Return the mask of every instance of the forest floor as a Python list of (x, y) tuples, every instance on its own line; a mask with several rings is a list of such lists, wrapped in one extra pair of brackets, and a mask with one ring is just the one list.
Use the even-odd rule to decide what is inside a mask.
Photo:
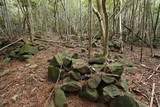
[[(58, 53), (58, 52), (62, 52), (66, 50), (72, 51), (80, 53), (81, 52), (81, 48), (68, 48), (60, 44), (54, 43), (51, 44), (53, 45), (48, 45), (47, 49), (43, 51), (38, 52), (35, 56), (31, 57), (27, 62), (22, 62), (17, 60), (13, 60), (8, 64), (0, 68), (0, 72), (1, 72), (5, 70), (13, 71), (5, 75), (0, 78), (0, 104), (4, 104), (4, 107), (44, 107), (44, 106), (49, 95), (51, 91), (54, 86), (54, 84), (48, 81), (47, 70), (48, 72), (48, 59), (52, 57)], [(130, 51), (129, 46), (125, 46), (124, 52), (123, 56), (128, 57), (126, 58), (131, 59), (134, 65), (135, 72), (133, 73), (129, 73), (125, 72), (122, 76), (126, 79), (130, 89), (134, 92), (136, 99), (146, 104), (147, 105), (149, 105), (150, 101), (152, 88), (152, 84), (155, 83), (156, 84), (155, 93), (157, 99), (160, 103), (160, 73), (155, 73), (155, 69), (160, 62), (160, 59), (158, 59), (150, 57), (150, 50), (149, 48), (145, 48), (143, 53), (143, 64), (140, 64), (139, 60), (140, 52), (140, 48), (138, 47), (134, 47), (134, 51), (132, 52)], [(74, 95), (70, 95), (69, 97), (68, 95), (68, 103), (69, 103), (68, 107), (105, 107), (105, 105), (100, 103), (92, 102), (78, 96)], [(153, 51), (156, 52), (160, 52), (160, 48)], [(154, 102), (156, 106), (156, 99)]]

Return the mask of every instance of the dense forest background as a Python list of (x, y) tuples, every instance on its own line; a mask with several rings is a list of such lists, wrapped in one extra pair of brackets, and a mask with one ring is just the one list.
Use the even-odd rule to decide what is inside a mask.
[[(59, 33), (60, 37), (64, 37), (66, 38), (70, 35), (77, 35), (79, 38), (91, 31), (92, 41), (95, 37), (103, 35), (101, 31), (101, 27), (97, 27), (101, 25), (106, 25), (107, 29), (106, 28), (110, 40), (116, 38), (120, 39), (122, 34), (123, 40), (128, 42), (132, 44), (142, 44), (139, 42), (143, 42), (143, 45), (147, 45), (151, 47), (158, 47), (160, 39), (159, 34), (159, 15), (160, 9), (159, 0), (112, 0), (114, 1), (106, 0), (106, 9), (107, 17), (103, 18), (102, 12), (103, 8), (102, 4), (95, 0), (88, 1), (86, 0), (27, 0), (1, 0), (0, 7), (1, 5), (0, 28), (0, 34), (1, 38), (7, 38), (11, 40), (23, 35), (29, 34), (32, 40), (35, 36), (40, 35), (46, 36), (48, 34), (54, 32)], [(100, 22), (96, 12), (97, 11), (102, 15), (103, 23)], [(108, 24), (104, 23), (106, 18)], [(90, 7), (94, 11), (90, 11)]]

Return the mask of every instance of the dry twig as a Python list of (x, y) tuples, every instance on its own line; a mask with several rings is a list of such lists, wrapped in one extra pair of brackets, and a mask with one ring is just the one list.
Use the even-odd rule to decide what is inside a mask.
[(16, 41), (5, 46), (0, 49), (1, 52), (3, 50), (14, 44), (24, 39), (22, 38), (21, 38), (17, 40)]
[(155, 93), (156, 104), (157, 102), (157, 107), (160, 107), (160, 103), (159, 102), (156, 94)]
[(153, 83), (152, 88), (152, 93), (151, 97), (150, 106), (148, 107), (152, 107), (153, 105), (154, 96), (155, 92), (155, 83)]

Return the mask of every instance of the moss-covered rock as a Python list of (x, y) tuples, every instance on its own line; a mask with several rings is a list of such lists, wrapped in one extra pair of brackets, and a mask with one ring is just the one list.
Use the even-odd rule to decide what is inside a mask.
[(132, 61), (124, 57), (119, 54), (115, 54), (114, 56), (119, 62), (128, 67), (132, 67), (133, 65)]
[(76, 82), (76, 81), (69, 77), (67, 77), (63, 79), (63, 83), (72, 82)]
[(118, 87), (121, 87), (125, 92), (129, 94), (130, 93), (129, 90), (127, 83), (124, 79), (120, 79), (117, 84), (120, 86)]
[(91, 68), (87, 65), (83, 65), (79, 66), (74, 66), (73, 70), (74, 68), (74, 71), (76, 71), (82, 74), (82, 75), (87, 74), (91, 74), (89, 73), (93, 72)]
[(21, 55), (34, 55), (37, 51), (38, 53), (38, 48), (36, 46), (32, 46), (32, 45), (26, 42), (25, 43), (20, 49), (18, 54)]
[(70, 71), (69, 73), (71, 78), (78, 81), (79, 80), (81, 79), (81, 74), (78, 72)]
[(97, 71), (102, 71), (105, 66), (104, 64), (95, 64), (91, 66)]
[(49, 81), (53, 81), (55, 83), (56, 82), (58, 78), (60, 73), (60, 69), (56, 67), (52, 66), (49, 66), (48, 69), (48, 77)]
[(72, 56), (72, 58), (77, 59), (79, 58), (79, 54), (78, 53), (74, 53)]
[(33, 55), (38, 52), (38, 47), (33, 45), (29, 43), (24, 41), (22, 41), (18, 42), (18, 43), (14, 45), (9, 48), (10, 52), (9, 53), (9, 57), (13, 58), (17, 58), (21, 60), (25, 60), (28, 59)]
[(119, 96), (115, 98), (111, 101), (109, 105), (111, 105), (108, 107), (141, 107), (139, 105), (133, 98), (126, 95), (122, 96)]
[(68, 103), (67, 104), (67, 99), (63, 90), (59, 87), (58, 87), (56, 88), (55, 89), (55, 93), (54, 91), (55, 95), (54, 93), (54, 99), (53, 99), (56, 107), (66, 107)]
[(107, 66), (107, 67), (110, 73), (111, 72), (113, 74), (115, 74), (121, 76), (124, 70), (124, 68), (122, 64), (115, 62), (116, 63), (112, 63)]
[(91, 65), (96, 64), (104, 64), (106, 60), (104, 57), (100, 57), (98, 58), (94, 58), (90, 59), (88, 63)]
[(63, 59), (63, 66), (66, 68), (71, 68), (72, 64), (72, 62), (71, 58), (67, 57), (66, 57), (64, 58)]
[(96, 89), (92, 89), (90, 88), (86, 85), (84, 85), (82, 91), (82, 96), (86, 97), (87, 98), (92, 101), (94, 101), (98, 100), (99, 96), (98, 91)]
[(67, 82), (63, 83), (62, 88), (65, 92), (76, 92), (81, 90), (81, 86), (78, 82), (74, 81), (69, 81), (71, 82)]
[(108, 102), (112, 99), (120, 95), (121, 95), (121, 94), (118, 88), (114, 85), (109, 85), (103, 88), (103, 97), (104, 101)]
[(105, 84), (111, 84), (115, 82), (116, 80), (116, 78), (114, 77), (103, 74), (102, 75), (102, 79)]
[(101, 81), (101, 76), (98, 74), (96, 74), (90, 78), (87, 82), (88, 87), (92, 89), (96, 89), (100, 83)]
[(61, 53), (59, 53), (53, 57), (49, 62), (50, 62), (50, 65), (58, 67), (61, 67), (63, 64), (63, 59), (65, 56)]

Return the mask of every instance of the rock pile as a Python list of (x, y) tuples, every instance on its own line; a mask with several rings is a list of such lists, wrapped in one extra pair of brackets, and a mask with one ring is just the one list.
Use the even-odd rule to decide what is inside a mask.
[(43, 48), (45, 48), (39, 45), (34, 45), (26, 41), (22, 40), (13, 45), (7, 48), (6, 52), (4, 52), (9, 54), (4, 55), (7, 57), (13, 59), (14, 58), (22, 60), (24, 60), (28, 59), (28, 58), (36, 53)]
[(84, 60), (73, 57), (75, 54), (74, 55), (67, 52), (62, 52), (64, 53), (59, 53), (49, 60), (50, 64), (48, 68), (48, 77), (49, 81), (56, 83), (58, 82), (58, 85), (56, 85), (53, 99), (56, 106), (57, 107), (65, 107), (67, 104), (67, 99), (65, 95), (66, 94), (70, 93), (77, 94), (78, 92), (78, 95), (86, 98), (89, 100), (93, 101), (97, 101), (105, 103), (107, 107), (139, 107), (139, 105), (133, 98), (129, 96), (130, 93), (126, 83), (121, 77), (122, 74), (124, 70), (124, 64), (122, 64), (118, 62), (107, 63), (106, 59), (102, 57), (98, 58), (95, 58), (91, 59), (87, 64)]

